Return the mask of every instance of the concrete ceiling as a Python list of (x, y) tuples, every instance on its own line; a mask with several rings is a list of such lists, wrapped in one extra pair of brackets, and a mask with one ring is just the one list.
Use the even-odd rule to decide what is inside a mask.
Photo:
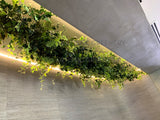
[[(158, 89), (155, 86), (149, 76), (144, 76), (141, 81), (126, 82), (124, 89), (120, 90), (116, 88), (112, 89), (108, 86), (104, 86), (100, 89), (90, 89), (88, 86), (84, 88), (79, 80), (75, 77), (71, 80), (67, 78), (57, 77), (54, 70), (50, 73), (45, 81), (43, 91), (39, 90), (41, 84), (38, 79), (38, 73), (30, 74), (29, 71), (24, 75), (20, 74), (17, 71), (21, 65), (20, 61), (15, 63), (10, 59), (0, 56), (0, 120), (72, 120), (159, 120), (160, 106), (160, 98)], [(97, 3), (100, 8), (98, 8), (103, 10), (103, 3), (107, 2), (107, 4), (116, 4), (118, 5), (119, 1), (123, 2), (118, 8), (106, 7), (108, 8), (117, 10), (111, 11), (110, 15), (103, 22), (103, 16), (93, 19), (93, 23), (84, 24), (83, 22), (87, 22), (88, 15), (85, 17), (77, 12), (79, 3), (84, 2), (84, 0), (77, 0), (73, 1), (69, 0), (71, 4), (67, 4), (71, 6), (67, 8), (65, 8), (67, 0), (57, 0), (43, 1), (45, 4), (53, 6), (52, 2), (58, 2), (54, 8), (63, 9), (56, 12), (62, 12), (62, 17), (64, 20), (63, 15), (70, 14), (70, 7), (76, 12), (72, 15), (65, 18), (73, 25), (83, 29), (82, 31), (93, 37), (96, 40), (104, 45), (120, 54), (122, 57), (126, 57), (131, 62), (141, 66), (145, 70), (150, 72), (159, 68), (159, 46), (141, 9), (136, 1), (128, 0), (107, 0), (101, 3), (102, 7)], [(64, 23), (68, 31), (68, 32), (79, 35), (84, 35), (57, 17), (55, 20), (57, 20)], [(154, 73), (151, 77), (155, 79), (159, 84), (159, 77), (160, 71)], [(111, 15), (117, 12), (121, 13), (126, 12), (130, 12), (124, 16), (123, 16)], [(86, 7), (92, 3), (96, 5), (95, 0), (88, 0), (88, 4), (85, 4)], [(131, 8), (127, 7), (128, 11), (119, 11), (126, 8), (125, 1)], [(83, 3), (80, 7), (82, 8), (83, 14), (87, 14), (87, 9), (83, 9)], [(54, 87), (51, 83), (52, 78), (55, 78), (56, 85)], [(33, 7), (39, 6), (33, 2), (25, 1), (31, 3)], [(77, 9), (73, 9), (73, 3), (77, 3)], [(93, 9), (89, 12), (95, 12), (95, 16), (97, 15), (95, 11), (91, 11), (97, 8), (91, 7)], [(100, 22), (93, 24), (98, 18)], [(94, 25), (93, 29), (87, 28), (92, 25)], [(133, 6), (134, 10), (130, 6), (135, 4), (138, 7)], [(130, 13), (134, 13), (136, 11), (135, 15), (130, 15)], [(138, 13), (139, 18), (134, 17)], [(83, 16), (81, 20), (79, 16)], [(122, 21), (127, 18), (129, 20)], [(117, 17), (117, 20), (112, 18)], [(85, 32), (85, 29), (90, 30)], [(110, 13), (108, 10), (106, 14)], [(99, 0), (100, 3), (103, 0)], [(103, 35), (103, 37), (99, 36)], [(114, 19), (112, 20), (107, 19)]]
[(152, 31), (150, 26), (138, 1), (139, 0), (46, 0), (48, 1), (42, 0), (34, 0), (63, 19), (89, 36), (95, 40), (111, 50), (127, 60), (136, 66), (148, 73), (152, 73), (160, 68), (160, 45), (157, 40)]

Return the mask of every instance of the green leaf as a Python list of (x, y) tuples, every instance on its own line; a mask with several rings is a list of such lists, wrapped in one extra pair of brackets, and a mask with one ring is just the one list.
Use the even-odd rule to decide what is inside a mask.
[(84, 36), (82, 36), (78, 39), (83, 40), (84, 40)]
[(24, 4), (24, 0), (21, 0), (22, 4)]
[(18, 32), (20, 31), (20, 23), (18, 23), (15, 27)]
[(12, 0), (13, 6), (14, 6), (19, 3), (19, 0)]
[(1, 8), (0, 9), (0, 16), (3, 16), (8, 14)]
[(50, 21), (50, 20), (47, 16), (44, 20), (48, 21), (49, 23)]
[(70, 78), (73, 79), (73, 75), (69, 75)]
[(37, 22), (38, 20), (38, 19), (36, 15), (35, 14), (34, 18)]
[(86, 86), (85, 80), (81, 80), (84, 87)]
[(24, 6), (25, 10), (28, 12), (29, 12), (29, 8), (26, 6)]

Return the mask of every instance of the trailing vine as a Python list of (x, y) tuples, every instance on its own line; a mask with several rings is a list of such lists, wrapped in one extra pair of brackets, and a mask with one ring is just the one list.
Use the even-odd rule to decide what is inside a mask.
[[(47, 76), (52, 67), (59, 67), (63, 71), (70, 74), (70, 78), (72, 78), (72, 75), (77, 74), (80, 78), (84, 86), (86, 82), (90, 82), (93, 87), (95, 85), (99, 87), (104, 82), (106, 82), (113, 86), (118, 84), (121, 88), (123, 86), (123, 82), (127, 80), (132, 81), (139, 78), (139, 76), (144, 73), (141, 71), (136, 71), (136, 68), (127, 63), (123, 58), (117, 57), (114, 53), (110, 52), (102, 53), (97, 52), (93, 49), (89, 48), (83, 44), (87, 41), (83, 36), (79, 38), (71, 37), (73, 38), (68, 38), (64, 35), (62, 30), (59, 29), (59, 25), (54, 24), (50, 19), (53, 15), (52, 13), (47, 11), (42, 7), (40, 9), (36, 9), (30, 6), (27, 6), (23, 4), (19, 4), (19, 0), (13, 0), (12, 4), (7, 3), (5, 0), (0, 0), (0, 43), (4, 48), (8, 46), (8, 51), (13, 55), (24, 59), (28, 62), (21, 68), (20, 72), (25, 73), (25, 70), (32, 61), (38, 63), (29, 68), (33, 74), (36, 71), (41, 71), (40, 79), (42, 83), (44, 82), (43, 78)], [(10, 38), (8, 42), (7, 42), (6, 38)], [(44, 85), (42, 84), (41, 89)]]

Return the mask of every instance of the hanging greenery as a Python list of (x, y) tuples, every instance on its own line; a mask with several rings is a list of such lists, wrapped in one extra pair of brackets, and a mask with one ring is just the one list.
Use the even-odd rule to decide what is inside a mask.
[[(117, 56), (111, 52), (101, 53), (96, 52), (95, 50), (87, 47), (84, 43), (86, 44), (86, 40), (83, 36), (79, 38), (68, 38), (64, 35), (62, 30), (60, 30), (58, 25), (56, 25), (50, 20), (53, 15), (52, 13), (47, 11), (42, 7), (40, 9), (36, 9), (30, 6), (27, 6), (23, 4), (19, 4), (19, 0), (13, 0), (12, 4), (7, 3), (5, 0), (0, 0), (0, 43), (4, 48), (8, 46), (8, 51), (18, 57), (25, 59), (28, 63), (33, 62), (38, 63), (30, 68), (32, 73), (36, 71), (41, 71), (40, 78), (43, 83), (43, 79), (51, 69), (51, 67), (59, 66), (61, 70), (69, 73), (71, 78), (73, 77), (71, 75), (77, 74), (80, 78), (85, 87), (85, 82), (90, 82), (92, 86), (95, 85), (99, 87), (105, 81), (113, 86), (117, 84), (121, 87), (123, 86), (123, 82), (127, 80), (132, 81), (139, 78), (139, 76), (144, 73), (140, 71), (136, 71), (136, 68), (125, 62), (125, 60)], [(21, 72), (24, 73), (26, 68), (29, 64), (25, 64), (21, 69)], [(14, 52), (17, 47), (20, 52)], [(10, 38), (8, 43), (6, 42), (6, 38)]]

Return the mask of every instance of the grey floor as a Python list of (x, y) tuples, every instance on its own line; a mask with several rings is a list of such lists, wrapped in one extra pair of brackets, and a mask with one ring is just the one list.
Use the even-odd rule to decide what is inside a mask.
[[(75, 78), (72, 80), (68, 78), (63, 79), (55, 76), (54, 72), (48, 76), (44, 84), (44, 90), (40, 92), (40, 83), (38, 79), (38, 73), (36, 74), (26, 73), (24, 76), (16, 71), (19, 69), (20, 62), (11, 62), (13, 61), (0, 56), (0, 120), (160, 120), (160, 95), (158, 90), (155, 86), (150, 78), (146, 76), (141, 80), (129, 83), (126, 83), (124, 90), (119, 90), (118, 88), (112, 89), (108, 86), (103, 85), (101, 89), (92, 89), (88, 87), (84, 88), (79, 80)], [(54, 87), (51, 83), (51, 80), (55, 78), (56, 85)]]

